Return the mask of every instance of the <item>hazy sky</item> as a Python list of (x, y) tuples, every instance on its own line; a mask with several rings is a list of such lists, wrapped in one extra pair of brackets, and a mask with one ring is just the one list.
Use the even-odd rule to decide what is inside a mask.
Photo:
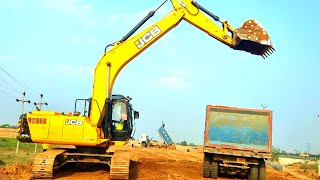
[[(263, 25), (271, 37), (277, 52), (267, 59), (239, 51), (234, 51), (186, 22), (183, 22), (126, 66), (116, 80), (113, 92), (132, 96), (134, 108), (140, 111), (140, 119), (136, 121), (136, 137), (143, 133), (159, 138), (157, 131), (163, 120), (166, 124), (166, 128), (174, 141), (179, 142), (183, 140), (199, 144), (203, 142), (205, 108), (207, 104), (254, 108), (262, 108), (261, 104), (268, 105), (268, 109), (273, 110), (273, 145), (289, 151), (305, 151), (309, 142), (312, 152), (320, 151), (320, 117), (320, 69), (319, 53), (320, 31), (319, 11), (320, 1), (311, 0), (306, 3), (302, 1), (251, 0), (245, 1), (211, 1), (199, 0), (198, 3), (210, 10), (235, 28), (240, 27), (245, 20), (255, 18)], [(24, 88), (0, 69), (0, 93), (1, 103), (0, 124), (7, 123), (16, 124), (21, 111), (21, 104), (14, 101), (21, 97), (24, 90), (31, 101), (39, 101), (40, 93), (44, 93), (44, 100), (49, 103), (48, 110), (69, 112), (74, 110), (74, 99), (91, 97), (94, 68), (103, 52), (105, 45), (120, 39), (151, 10), (160, 4), (162, 0), (120, 0), (116, 1), (52, 0), (0, 0), (0, 35), (0, 66), (19, 82), (30, 88)], [(159, 20), (172, 9), (169, 1), (146, 25), (145, 28)], [(30, 111), (34, 106), (26, 104), (26, 110)]]

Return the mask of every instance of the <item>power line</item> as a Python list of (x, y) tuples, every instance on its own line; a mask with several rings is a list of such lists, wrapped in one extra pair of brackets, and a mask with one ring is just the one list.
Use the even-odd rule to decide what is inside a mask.
[(16, 97), (11, 94), (7, 92), (2, 90), (1, 88), (0, 91), (14, 99), (18, 99)]
[(5, 84), (0, 84), (0, 85), (2, 88), (2, 90), (8, 90), (8, 91), (20, 94), (21, 93), (19, 93), (14, 89), (13, 89), (10, 87), (3, 85)]
[(7, 88), (18, 93), (19, 94), (21, 94), (21, 92), (20, 92), (10, 84), (2, 78), (0, 77), (1, 80), (9, 86), (6, 86), (2, 84), (1, 83), (2, 86)]
[(24, 88), (28, 91), (33, 95), (36, 97), (36, 94), (39, 94), (37, 92), (31, 89), (31, 88), (24, 84), (20, 82), (14, 77), (6, 71), (0, 66), (0, 69), (11, 78), (19, 85)]

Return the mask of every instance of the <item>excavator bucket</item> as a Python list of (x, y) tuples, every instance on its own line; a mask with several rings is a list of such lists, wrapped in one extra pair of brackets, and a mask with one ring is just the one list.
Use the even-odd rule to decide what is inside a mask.
[(272, 44), (268, 34), (264, 28), (255, 20), (249, 20), (244, 23), (242, 27), (239, 28), (234, 30), (233, 39), (234, 49), (238, 50), (242, 50), (251, 53), (251, 54), (260, 55), (264, 58), (265, 58), (269, 55), (270, 56), (275, 50), (272, 46)]

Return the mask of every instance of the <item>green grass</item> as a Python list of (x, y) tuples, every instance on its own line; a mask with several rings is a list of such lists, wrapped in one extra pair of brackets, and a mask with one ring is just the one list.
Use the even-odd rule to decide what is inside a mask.
[[(35, 144), (33, 143), (24, 143), (20, 142), (19, 145), (19, 149), (17, 154), (15, 153), (16, 151), (17, 142), (19, 142), (14, 138), (6, 138), (0, 137), (0, 166), (8, 165), (18, 163), (22, 164), (26, 164), (32, 162), (36, 154), (34, 151), (35, 151)], [(37, 153), (42, 152), (42, 148), (40, 144), (38, 144), (37, 149)]]
[[(17, 145), (17, 141), (18, 142), (15, 138), (6, 138), (0, 137), (0, 148), (13, 148), (15, 149)], [(29, 149), (33, 148), (33, 149), (35, 148), (35, 144), (33, 143), (25, 143), (19, 142), (19, 149)]]

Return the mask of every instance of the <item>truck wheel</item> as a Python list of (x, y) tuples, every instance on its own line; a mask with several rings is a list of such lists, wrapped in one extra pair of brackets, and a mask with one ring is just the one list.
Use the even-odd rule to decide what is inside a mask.
[(212, 162), (210, 166), (211, 176), (211, 178), (215, 178), (214, 179), (218, 178), (218, 169), (219, 165), (217, 160), (212, 160)]
[(210, 163), (211, 159), (210, 155), (205, 153), (204, 155), (203, 166), (203, 177), (206, 178), (210, 178)]
[(252, 165), (250, 168), (249, 177), (248, 175), (248, 180), (258, 180), (258, 166), (256, 165)]
[(266, 168), (265, 161), (262, 159), (259, 164), (259, 171), (258, 180), (265, 180), (266, 178)]

